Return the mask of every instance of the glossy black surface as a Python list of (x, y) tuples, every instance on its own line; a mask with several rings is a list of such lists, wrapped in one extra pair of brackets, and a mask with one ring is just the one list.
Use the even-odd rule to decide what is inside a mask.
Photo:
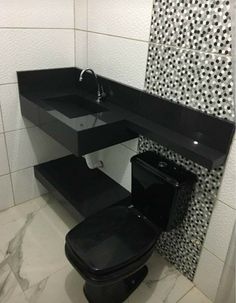
[[(113, 206), (102, 210), (94, 215), (87, 218), (81, 223), (74, 227), (66, 236), (65, 252), (68, 259), (74, 267), (86, 281), (85, 288), (85, 294), (89, 301), (98, 303), (107, 302), (122, 303), (146, 276), (145, 264), (153, 252), (156, 242), (162, 232), (175, 227), (184, 219), (185, 210), (196, 180), (194, 175), (164, 158), (159, 156), (152, 152), (146, 152), (135, 156), (131, 159), (132, 165), (132, 199), (126, 204)], [(133, 281), (133, 287), (129, 287), (129, 281)]]
[(106, 275), (127, 266), (139, 259), (153, 248), (159, 235), (148, 220), (143, 220), (135, 210), (124, 206), (115, 206), (103, 210), (100, 212), (90, 217), (72, 229), (66, 236), (66, 244), (75, 254), (83, 269), (88, 271), (92, 274), (98, 276)]
[(126, 264), (126, 266), (121, 266), (120, 268), (103, 275), (98, 275), (93, 273), (89, 271), (83, 266), (84, 264), (77, 256), (77, 255), (66, 242), (65, 247), (65, 251), (67, 258), (73, 266), (81, 275), (85, 280), (92, 284), (100, 287), (104, 287), (105, 286), (110, 287), (112, 283), (113, 284), (125, 279), (137, 271), (146, 264), (147, 261), (153, 253), (155, 247), (154, 245), (152, 249), (142, 256), (135, 261), (129, 264)]
[(87, 217), (95, 213), (100, 210), (120, 202), (125, 199), (129, 198), (130, 194), (129, 192), (98, 169), (90, 170), (87, 166), (86, 162), (83, 158), (79, 158), (72, 155), (56, 160), (35, 166), (34, 170), (36, 178), (49, 190), (58, 192), (62, 196), (84, 217)]
[(61, 96), (52, 98), (48, 98), (44, 100), (52, 107), (69, 118), (75, 118), (103, 112), (107, 111), (107, 109), (98, 104), (94, 101), (88, 101), (88, 100), (77, 95), (64, 95), (66, 96)]
[(176, 227), (182, 223), (187, 212), (192, 192), (194, 188), (197, 179), (195, 175), (172, 162), (152, 152), (144, 152), (146, 153), (136, 155), (132, 159), (132, 203), (135, 207), (138, 210), (162, 231), (168, 231)]
[(65, 146), (76, 155), (81, 155), (143, 135), (179, 153), (193, 161), (210, 169), (221, 166), (225, 162), (234, 132), (234, 124), (228, 121), (213, 117), (192, 109), (146, 93), (110, 80), (100, 77), (100, 81), (103, 86), (107, 96), (105, 100), (101, 105), (106, 111), (89, 114), (81, 117), (78, 108), (72, 110), (70, 101), (60, 110), (44, 99), (75, 95), (90, 102), (96, 101), (96, 86), (90, 74), (86, 74), (82, 83), (78, 81), (81, 70), (73, 68), (20, 72), (18, 74), (21, 108), (23, 115)]
[(92, 303), (120, 303), (124, 302), (129, 296), (141, 283), (147, 275), (148, 271), (147, 267), (145, 266), (130, 276), (123, 280), (117, 282), (110, 285), (99, 286), (86, 282), (84, 288), (84, 293), (88, 301)]
[[(104, 104), (96, 104), (96, 94), (92, 93), (94, 83), (90, 84), (88, 90), (84, 91), (84, 86), (87, 85), (86, 78), (90, 76), (89, 74), (84, 75), (83, 83), (79, 82), (79, 70), (72, 68), (67, 69), (61, 69), (41, 71), (23, 72), (18, 73), (21, 109), (23, 115), (39, 127), (44, 131), (62, 144), (76, 156), (80, 156), (137, 137), (137, 134), (128, 129), (126, 119), (125, 121), (123, 110), (114, 108), (113, 105), (107, 102)], [(79, 100), (87, 99), (86, 109), (80, 106), (75, 106), (73, 96), (71, 101), (71, 96), (77, 95)], [(94, 113), (94, 107), (99, 108), (98, 113)], [(59, 102), (65, 100), (63, 107)], [(75, 114), (71, 113), (74, 109)]]

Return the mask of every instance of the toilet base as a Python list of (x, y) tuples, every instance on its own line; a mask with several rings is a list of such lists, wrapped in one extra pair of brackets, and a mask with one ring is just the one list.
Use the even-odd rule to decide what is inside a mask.
[(121, 303), (125, 301), (130, 295), (140, 284), (146, 276), (148, 272), (147, 266), (141, 267), (141, 269), (125, 279), (112, 284), (105, 285), (103, 286), (99, 286), (86, 282), (84, 286), (84, 293), (89, 303)]

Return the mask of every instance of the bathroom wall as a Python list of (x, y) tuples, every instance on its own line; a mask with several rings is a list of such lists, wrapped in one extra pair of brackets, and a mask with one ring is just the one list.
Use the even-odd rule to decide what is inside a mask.
[(20, 112), (17, 85), (16, 71), (21, 70), (39, 69), (70, 66), (74, 66), (74, 0), (56, 0), (58, 1), (44, 0), (37, 1), (35, 0), (0, 0), (0, 40), (1, 44), (0, 51), (0, 210), (10, 207), (39, 195), (46, 191), (34, 180), (33, 170), (32, 166), (38, 163), (46, 161), (66, 154), (67, 152), (64, 148), (35, 127), (28, 121), (22, 118)]
[(82, 68), (88, 66), (92, 68), (99, 74), (141, 89), (144, 87), (146, 65), (151, 18), (152, 4), (152, 0), (127, 1), (123, 0), (102, 0), (98, 1), (94, 0), (76, 0), (76, 4), (75, 8), (76, 14), (76, 19), (75, 23), (76, 31), (76, 65)]
[[(0, 156), (0, 210), (33, 198), (45, 191), (34, 179), (32, 165), (65, 155), (68, 151), (20, 116), (17, 87), (16, 70), (22, 70), (71, 66), (75, 65), (81, 68), (91, 67), (99, 74), (147, 91), (154, 94), (159, 94), (193, 107), (232, 120), (234, 115), (232, 91), (231, 58), (231, 41), (229, 11), (229, 0), (213, 1), (171, 1), (154, 1), (146, 0), (127, 1), (121, 0), (71, 0), (43, 0), (39, 1), (31, 0), (0, 0)], [(178, 240), (173, 242), (173, 246), (169, 247), (170, 238), (165, 237), (158, 247), (179, 269), (192, 279), (197, 268), (194, 282), (210, 298), (214, 298), (224, 263), (236, 210), (236, 165), (235, 140), (229, 157), (220, 191), (216, 203), (217, 189), (220, 185), (223, 168), (212, 173), (141, 137), (139, 146), (140, 150), (151, 149), (157, 150), (174, 159), (197, 173), (202, 181), (198, 183), (197, 199), (181, 232), (171, 236)], [(105, 165), (103, 171), (130, 190), (130, 157), (137, 152), (137, 140), (134, 140), (97, 152), (96, 157), (103, 160)], [(220, 82), (220, 89), (212, 91), (213, 80)], [(172, 251), (181, 247), (179, 255)], [(213, 31), (216, 38), (210, 37)], [(173, 13), (177, 17), (173, 21)], [(236, 55), (235, 49), (233, 53), (234, 59)], [(187, 83), (187, 77), (192, 81)], [(164, 23), (169, 29), (165, 30)], [(207, 96), (206, 91), (212, 94)], [(197, 61), (192, 60), (197, 57)]]
[[(232, 237), (230, 251), (228, 251), (231, 236), (235, 220), (236, 220), (236, 137), (234, 139), (229, 157), (225, 169), (222, 183), (211, 219), (198, 267), (194, 281), (200, 290), (213, 300), (216, 296), (216, 295), (220, 280), (220, 288), (218, 292), (217, 302), (221, 302), (223, 296), (227, 303), (228, 295), (224, 297), (224, 292), (229, 292), (231, 290), (227, 288), (226, 281), (229, 288), (231, 286), (228, 282), (227, 279), (233, 278), (234, 274), (230, 276), (227, 271), (231, 265), (230, 262), (235, 265), (236, 263), (236, 255), (232, 253), (235, 249), (235, 231)], [(236, 83), (236, 4), (234, 0), (231, 0), (232, 32), (232, 50), (234, 83)], [(235, 280), (230, 282), (235, 284)], [(236, 87), (234, 86), (234, 92)]]
[[(124, 1), (95, 1), (76, 0), (76, 65), (81, 68), (92, 67), (99, 74), (130, 85), (184, 104), (219, 117), (234, 120), (233, 82), (232, 77), (231, 26), (229, 1), (178, 1), (154, 1), (153, 10), (151, 1), (132, 1), (128, 4)], [(219, 196), (218, 193), (224, 168), (210, 172), (203, 168), (145, 138), (141, 138), (139, 142), (139, 151), (151, 149), (160, 152), (196, 173), (199, 179), (187, 219), (179, 230), (169, 235), (164, 235), (158, 246), (159, 251), (163, 254), (192, 280), (196, 271), (195, 282), (210, 298), (214, 298), (222, 270), (235, 215), (235, 181), (236, 177), (235, 140), (230, 154)], [(130, 189), (130, 175), (129, 158), (136, 150), (136, 140), (131, 141), (129, 153), (125, 154), (126, 148), (125, 144), (116, 146), (102, 152), (98, 157), (105, 153), (103, 159), (105, 164), (104, 171), (126, 187)], [(137, 20), (141, 26), (135, 30)], [(146, 33), (149, 27), (150, 36)]]
[[(155, 0), (152, 15), (149, 49), (147, 63), (145, 90), (154, 95), (158, 95), (218, 117), (234, 121), (234, 109), (232, 66), (232, 41), (230, 11), (229, 1), (225, 0), (217, 1), (178, 1), (172, 2)], [(139, 151), (153, 150), (162, 154), (195, 173), (198, 177), (195, 192), (190, 202), (188, 213), (182, 225), (170, 233), (163, 234), (158, 242), (158, 251), (176, 265), (178, 269), (192, 280), (198, 266), (198, 270), (195, 282), (199, 284), (201, 270), (205, 255), (203, 250), (200, 264), (199, 260), (212, 212), (215, 205), (218, 191), (221, 181), (224, 167), (210, 171), (159, 145), (145, 138), (140, 138)], [(208, 291), (212, 299), (214, 285), (216, 288), (217, 280), (209, 281), (208, 285), (212, 292)], [(220, 274), (219, 267), (210, 273)], [(210, 242), (215, 240), (210, 235)], [(227, 231), (230, 235), (229, 225)]]
[[(76, 4), (75, 6), (76, 18), (75, 22), (76, 32), (76, 66), (82, 68), (91, 67), (99, 74), (104, 76), (140, 89), (144, 88), (149, 35), (150, 31), (152, 4), (153, 0), (140, 0), (136, 1), (116, 0), (75, 0)], [(105, 165), (103, 171), (125, 187), (130, 190), (131, 176), (129, 159), (137, 152), (137, 139), (132, 141), (117, 145), (101, 151), (95, 155), (100, 159), (103, 160)]]
[(219, 285), (217, 292), (216, 299), (213, 303), (222, 303), (220, 302), (228, 303), (235, 302), (236, 300), (236, 226), (235, 224), (234, 228), (229, 246), (229, 247), (225, 262), (224, 261), (224, 266)]

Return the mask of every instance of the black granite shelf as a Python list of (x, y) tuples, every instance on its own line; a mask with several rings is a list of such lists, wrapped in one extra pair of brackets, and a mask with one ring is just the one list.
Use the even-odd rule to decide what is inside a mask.
[(79, 156), (143, 135), (197, 163), (209, 169), (217, 168), (225, 163), (232, 140), (235, 128), (234, 123), (214, 117), (193, 109), (146, 93), (110, 80), (100, 77), (102, 83), (107, 96), (102, 105), (104, 109), (101, 113), (86, 114), (82, 116), (75, 116), (70, 103), (66, 104), (63, 110), (70, 114), (64, 115), (59, 108), (48, 101), (51, 98), (75, 95), (92, 102), (95, 98), (96, 89), (94, 85), (94, 81), (88, 73), (81, 84), (78, 80), (81, 70), (74, 68), (19, 72), (18, 74), (21, 108), (22, 114), (52, 137), (61, 143), (75, 155)]
[(71, 155), (66, 157), (55, 160), (35, 166), (34, 169), (36, 178), (50, 191), (54, 192), (70, 204), (78, 213), (84, 217), (87, 217), (102, 209), (110, 206), (122, 201), (126, 201), (130, 197), (130, 193), (120, 185), (113, 180), (98, 169), (91, 170), (87, 166), (85, 159)]

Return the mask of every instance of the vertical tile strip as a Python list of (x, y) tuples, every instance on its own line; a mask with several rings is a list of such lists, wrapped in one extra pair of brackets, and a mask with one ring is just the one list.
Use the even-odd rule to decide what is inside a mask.
[[(154, 0), (151, 25), (148, 57), (146, 70), (145, 91), (166, 98), (174, 102), (183, 104), (211, 115), (230, 120), (234, 120), (234, 112), (232, 54), (232, 39), (229, 0), (212, 1), (206, 0), (197, 0), (193, 1), (185, 0)], [(139, 138), (139, 152), (151, 150), (161, 154), (196, 174), (198, 178), (195, 191), (192, 196), (187, 216), (181, 226), (171, 232), (163, 234), (157, 245), (158, 251), (163, 255), (191, 280), (193, 280), (219, 187), (222, 179), (223, 167), (210, 171), (172, 151), (144, 137)]]

